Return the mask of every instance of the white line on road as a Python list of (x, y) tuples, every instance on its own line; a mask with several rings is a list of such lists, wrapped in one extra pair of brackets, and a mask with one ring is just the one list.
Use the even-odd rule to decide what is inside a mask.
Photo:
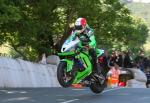
[[(122, 88), (115, 88), (111, 89), (105, 90), (100, 94), (107, 92), (116, 90), (120, 89), (124, 89)], [(62, 102), (60, 103), (70, 103), (78, 100), (80, 99), (72, 99), (74, 100), (70, 100)]]
[(116, 90), (120, 89), (124, 89), (122, 88), (115, 88), (111, 89), (105, 90), (101, 93), (103, 93)]
[(79, 91), (82, 90), (86, 90), (84, 89), (71, 89), (74, 90)]
[(79, 100), (80, 99), (72, 99), (74, 100), (70, 100), (62, 102), (60, 103), (68, 103)]

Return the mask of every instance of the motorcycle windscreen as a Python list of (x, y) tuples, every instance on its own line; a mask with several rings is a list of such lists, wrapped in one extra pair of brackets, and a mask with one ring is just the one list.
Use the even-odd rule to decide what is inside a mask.
[(80, 41), (77, 37), (74, 36), (76, 35), (71, 35), (64, 43), (62, 46), (61, 51), (62, 52), (67, 52), (75, 49), (75, 48), (78, 44)]

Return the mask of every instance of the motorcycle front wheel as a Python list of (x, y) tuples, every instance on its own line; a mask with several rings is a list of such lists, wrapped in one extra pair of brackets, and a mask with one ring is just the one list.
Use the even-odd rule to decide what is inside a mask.
[(64, 88), (71, 86), (71, 84), (72, 84), (75, 77), (75, 72), (73, 72), (73, 70), (69, 72), (66, 71), (67, 65), (67, 63), (63, 61), (61, 61), (58, 66), (57, 71), (57, 77), (58, 81), (62, 87), (66, 87)]

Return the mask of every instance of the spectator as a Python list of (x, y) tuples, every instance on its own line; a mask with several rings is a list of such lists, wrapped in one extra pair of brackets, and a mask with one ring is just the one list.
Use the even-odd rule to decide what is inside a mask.
[(109, 65), (112, 66), (114, 66), (114, 63), (117, 63), (118, 59), (117, 61), (118, 57), (117, 59), (117, 52), (115, 51), (113, 51), (109, 61)]
[(119, 66), (120, 67), (124, 67), (124, 64), (123, 66), (124, 63), (123, 64), (124, 61), (124, 56), (123, 52), (119, 52), (118, 54), (118, 58), (117, 63)]
[(120, 72), (119, 67), (115, 62), (113, 68), (112, 66), (109, 72), (108, 73), (108, 86), (113, 87), (117, 87), (119, 82), (119, 78)]
[(133, 65), (133, 60), (131, 56), (131, 53), (129, 51), (125, 53), (124, 62), (124, 67), (127, 68), (132, 68), (133, 67), (132, 63)]
[(137, 63), (139, 68), (140, 68), (143, 72), (145, 67), (144, 66), (145, 62), (144, 64), (145, 59), (144, 61), (145, 58), (144, 53), (142, 50), (139, 55), (135, 58), (135, 62)]

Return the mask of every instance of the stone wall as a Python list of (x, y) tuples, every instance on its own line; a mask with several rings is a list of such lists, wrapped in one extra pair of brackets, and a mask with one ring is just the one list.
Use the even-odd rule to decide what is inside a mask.
[(33, 62), (26, 61), (19, 59), (13, 59), (4, 57), (0, 57), (0, 87), (58, 87), (60, 86), (58, 82), (56, 77), (57, 65), (45, 64), (31, 63)]

